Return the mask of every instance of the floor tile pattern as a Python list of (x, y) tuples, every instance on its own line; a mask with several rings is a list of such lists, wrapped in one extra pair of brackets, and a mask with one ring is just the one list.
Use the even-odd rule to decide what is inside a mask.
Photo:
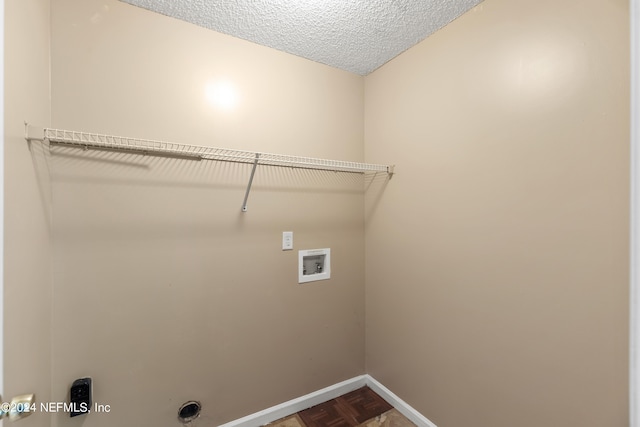
[(415, 425), (395, 409), (392, 409), (362, 424), (358, 427), (415, 427)]
[(412, 423), (367, 386), (334, 399), (310, 408), (270, 424), (269, 427), (416, 427)]

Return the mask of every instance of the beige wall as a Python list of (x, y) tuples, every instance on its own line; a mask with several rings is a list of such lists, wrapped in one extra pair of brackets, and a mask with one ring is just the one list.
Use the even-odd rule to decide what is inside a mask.
[[(30, 150), (24, 138), (24, 120), (35, 121), (48, 127), (50, 119), (49, 80), (49, 47), (50, 13), (49, 2), (44, 0), (5, 0), (5, 80), (4, 84), (5, 96), (5, 143), (4, 260), (4, 399), (8, 400), (19, 394), (34, 393), (39, 401), (49, 401), (51, 396), (51, 250), (49, 216), (50, 212), (50, 191), (48, 175), (38, 167), (44, 165), (44, 154), (39, 146)], [(24, 426), (48, 426), (51, 418), (39, 412), (19, 422)]]
[[(69, 420), (65, 414), (55, 417), (56, 425), (110, 426), (119, 425), (177, 425), (178, 406), (191, 398), (203, 402), (203, 413), (198, 425), (217, 425), (364, 373), (364, 256), (363, 181), (362, 176), (259, 167), (246, 214), (239, 211), (251, 168), (246, 165), (143, 157), (114, 153), (85, 153), (56, 147), (50, 159), (54, 204), (54, 304), (53, 399), (64, 400), (72, 379), (87, 375), (94, 377), (95, 400), (112, 406), (112, 412)], [(52, 106), (54, 127), (206, 145), (359, 161), (363, 159), (363, 78), (142, 10), (114, 0), (57, 0), (52, 3)], [(297, 249), (327, 248), (332, 250), (332, 280), (302, 285), (297, 284)], [(222, 79), (233, 84), (239, 96), (235, 109), (222, 111), (206, 101), (206, 85)], [(294, 231), (295, 251), (281, 251), (282, 231)]]
[[(44, 1), (6, 0), (5, 396), (36, 391), (39, 401), (65, 401), (71, 380), (88, 374), (95, 379), (95, 400), (112, 406), (111, 414), (74, 418), (36, 414), (20, 423), (27, 425), (177, 425), (176, 408), (189, 398), (203, 401), (202, 425), (217, 425), (364, 372), (366, 335), (366, 371), (441, 426), (627, 425), (628, 94), (628, 11), (626, 1), (536, 2), (489, 0), (363, 80), (353, 75), (166, 18), (111, 0), (51, 2), (52, 111), (48, 103), (49, 3)], [(366, 161), (398, 164), (392, 181), (374, 180), (367, 193), (364, 230), (362, 180), (354, 176), (259, 168), (246, 215), (239, 212), (249, 171), (245, 165), (192, 162), (55, 148), (52, 154), (24, 144), (22, 120), (49, 126), (51, 110), (55, 127), (229, 147), (361, 161), (366, 138)], [(298, 248), (332, 247), (333, 280), (298, 286), (295, 274)], [(233, 111), (221, 111), (206, 101), (205, 86), (223, 79), (235, 85), (239, 102)], [(295, 252), (280, 251), (281, 231), (294, 230)], [(48, 215), (54, 220), (53, 301)], [(367, 326), (364, 331), (365, 269)], [(362, 249), (366, 231), (366, 266)]]
[(367, 371), (437, 424), (448, 427), (567, 426), (627, 426), (628, 298), (629, 23), (627, 1), (529, 1), (485, 0), (481, 5), (364, 79), (366, 161), (397, 163), (397, 173), (378, 200), (368, 200), (366, 236)]

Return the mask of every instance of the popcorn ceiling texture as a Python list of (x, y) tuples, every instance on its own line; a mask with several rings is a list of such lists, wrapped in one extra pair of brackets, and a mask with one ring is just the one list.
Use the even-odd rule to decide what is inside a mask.
[(266, 0), (120, 0), (127, 3), (198, 25), (210, 29), (361, 75), (366, 75), (444, 26), (482, 1), (479, 0)]

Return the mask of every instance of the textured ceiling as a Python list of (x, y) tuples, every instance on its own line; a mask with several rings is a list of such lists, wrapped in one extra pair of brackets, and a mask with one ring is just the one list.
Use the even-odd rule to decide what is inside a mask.
[(444, 26), (483, 0), (122, 0), (121, 1), (220, 32), (361, 75), (366, 75)]

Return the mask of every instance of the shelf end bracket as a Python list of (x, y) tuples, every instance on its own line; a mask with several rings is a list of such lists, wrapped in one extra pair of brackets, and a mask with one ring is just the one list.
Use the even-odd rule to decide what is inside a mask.
[(40, 127), (34, 126), (25, 121), (24, 123), (25, 127), (25, 139), (28, 141), (34, 141), (32, 140), (41, 141), (45, 141), (45, 129)]

